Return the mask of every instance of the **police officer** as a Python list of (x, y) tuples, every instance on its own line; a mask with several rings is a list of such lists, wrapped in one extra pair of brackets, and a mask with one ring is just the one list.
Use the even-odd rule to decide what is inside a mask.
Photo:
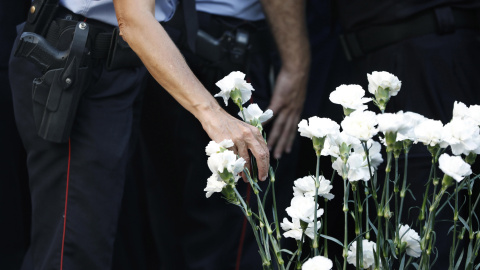
[[(352, 60), (354, 76), (353, 81), (367, 87), (366, 74), (375, 71), (387, 71), (397, 76), (403, 82), (400, 94), (389, 101), (386, 111), (393, 112), (401, 110), (419, 113), (428, 118), (440, 120), (445, 124), (451, 120), (454, 101), (460, 101), (468, 105), (480, 104), (480, 92), (478, 91), (480, 67), (477, 63), (480, 59), (480, 24), (480, 1), (472, 0), (384, 1), (353, 1), (343, 0), (337, 2), (338, 15), (345, 32), (343, 39), (347, 56)], [(410, 199), (407, 209), (413, 206), (418, 206), (431, 164), (431, 156), (423, 146), (414, 145), (409, 155), (409, 177), (410, 188), (417, 200)], [(448, 265), (450, 245), (437, 237), (438, 257), (437, 265)], [(437, 235), (446, 235), (452, 224), (445, 222), (437, 222), (436, 227)], [(453, 215), (445, 208), (442, 213), (443, 217), (438, 216), (437, 220), (446, 219), (451, 220)], [(414, 222), (419, 212), (411, 210), (409, 223)], [(473, 171), (478, 173), (478, 169)]]
[[(279, 216), (283, 220), (284, 210), (290, 202), (298, 149), (296, 138), (298, 124), (303, 105), (310, 60), (310, 56), (306, 32), (303, 1), (215, 0), (196, 0), (199, 33), (194, 50), (186, 43), (184, 24), (189, 22), (181, 18), (174, 18), (165, 25), (166, 30), (177, 41), (187, 62), (201, 82), (214, 94), (220, 90), (214, 84), (235, 69), (246, 73), (254, 89), (252, 102), (258, 104), (264, 110), (270, 107), (274, 113), (274, 119), (267, 127), (268, 145), (272, 147), (272, 156), (279, 158), (276, 187)], [(146, 148), (154, 168), (147, 183), (150, 205), (150, 216), (155, 237), (159, 243), (164, 269), (261, 269), (262, 265), (255, 240), (248, 224), (244, 223), (243, 213), (234, 206), (227, 204), (221, 196), (213, 196), (207, 199), (204, 191), (206, 180), (211, 174), (207, 166), (205, 148), (209, 140), (202, 128), (185, 110), (173, 102), (162, 92), (158, 90), (156, 84), (150, 85), (147, 89), (142, 120), (142, 130)], [(250, 40), (245, 46), (235, 39), (242, 33)], [(231, 105), (225, 109), (233, 115), (238, 115), (238, 107)], [(240, 182), (239, 187), (242, 194), (249, 198), (247, 186)], [(270, 73), (273, 68), (277, 74), (275, 84), (271, 86)], [(166, 126), (158, 126), (159, 118), (169, 121)], [(159, 149), (166, 150), (167, 155), (159, 155)], [(215, 58), (220, 51), (225, 51), (224, 55)], [(271, 202), (266, 206), (271, 215)], [(242, 55), (237, 54), (241, 48), (245, 48)], [(211, 46), (207, 51), (202, 46)], [(227, 38), (231, 38), (231, 42), (225, 42)], [(252, 197), (251, 204), (256, 205)], [(165, 220), (178, 221), (172, 223)], [(185, 14), (181, 12), (174, 16)]]
[[(77, 1), (64, 0), (60, 3), (53, 20), (46, 25), (44, 39), (32, 33), (25, 35), (20, 45), (43, 47), (42, 52), (52, 52), (56, 57), (70, 47), (69, 52), (62, 61), (53, 63), (38, 58), (35, 66), (28, 58), (12, 56), (10, 60), (10, 75), (17, 125), (28, 156), (27, 162), (32, 200), (32, 242), (23, 264), (23, 269), (110, 269), (114, 239), (126, 172), (126, 166), (130, 159), (133, 144), (136, 140), (141, 84), (147, 70), (143, 67), (127, 66), (133, 62), (123, 60), (121, 52), (127, 50), (121, 40), (115, 41), (117, 52), (105, 53), (102, 38), (111, 34), (114, 26), (119, 25), (119, 34), (140, 58), (153, 77), (183, 106), (196, 117), (212, 140), (220, 141), (230, 137), (235, 143), (234, 151), (248, 160), (248, 151), (252, 152), (259, 162), (259, 177), (264, 180), (267, 175), (269, 153), (261, 135), (255, 128), (241, 122), (226, 113), (207, 90), (199, 83), (158, 21), (168, 20), (175, 11), (175, 1), (126, 0), (94, 1), (85, 6)], [(65, 98), (77, 94), (70, 90), (81, 91), (71, 130), (65, 142), (44, 132), (43, 128), (50, 132), (65, 131), (64, 127), (52, 126), (38, 120), (38, 112), (43, 117), (56, 117), (55, 112), (64, 105)], [(35, 1), (26, 27), (35, 29), (35, 20), (42, 20), (36, 16), (53, 5), (43, 5)], [(89, 80), (84, 86), (77, 79), (79, 75)], [(61, 77), (49, 78), (49, 71)], [(43, 78), (35, 80), (32, 99), (32, 83), (35, 78)], [(22, 55), (22, 48), (18, 47), (17, 55)], [(57, 94), (59, 88), (63, 89), (60, 98)]]

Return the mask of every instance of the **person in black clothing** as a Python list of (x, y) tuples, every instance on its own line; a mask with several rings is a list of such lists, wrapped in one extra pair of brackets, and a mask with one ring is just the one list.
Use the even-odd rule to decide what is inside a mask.
[[(444, 125), (451, 120), (454, 101), (459, 101), (469, 105), (480, 104), (480, 92), (477, 88), (480, 84), (480, 38), (480, 0), (458, 0), (398, 1), (394, 0), (384, 1), (356, 1), (340, 0), (336, 7), (344, 32), (342, 39), (347, 57), (351, 58), (353, 66), (353, 82), (362, 85), (366, 90), (368, 84), (366, 74), (375, 71), (387, 71), (397, 76), (402, 82), (400, 93), (389, 101), (386, 112), (413, 111), (431, 119), (441, 120)], [(409, 204), (405, 209), (420, 205), (419, 198), (423, 198), (424, 185), (431, 165), (431, 156), (424, 146), (414, 145), (409, 155), (409, 182), (416, 201), (409, 196)], [(452, 224), (447, 222), (438, 222), (436, 226), (438, 255), (436, 266), (448, 264), (450, 246), (448, 241), (442, 239)], [(436, 220), (447, 219), (452, 220), (453, 214), (444, 208), (443, 215)], [(409, 221), (414, 221), (418, 215), (417, 210), (411, 210)], [(478, 167), (473, 169), (473, 173), (479, 173)]]
[(14, 119), (12, 97), (8, 75), (8, 61), (16, 34), (16, 25), (25, 20), (30, 1), (1, 1), (0, 6), (0, 50), (0, 146), (0, 199), (0, 216), (2, 220), (0, 224), (0, 269), (19, 269), (29, 243), (30, 213), (30, 199), (26, 166), (25, 161), (26, 155), (20, 139)]
[[(147, 187), (152, 222), (155, 238), (160, 248), (161, 259), (164, 269), (261, 269), (262, 265), (255, 240), (249, 224), (244, 221), (243, 213), (233, 205), (229, 205), (218, 193), (207, 199), (203, 190), (211, 173), (208, 168), (205, 148), (209, 141), (205, 133), (192, 117), (169, 97), (158, 90), (158, 85), (150, 80), (146, 93), (142, 118), (142, 128), (145, 151), (148, 157), (145, 169), (152, 170), (147, 177)], [(270, 107), (274, 110), (274, 119), (266, 126), (269, 143), (273, 132), (272, 125), (286, 119), (299, 117), (302, 107), (310, 58), (308, 51), (308, 44), (304, 47), (288, 47), (288, 44), (307, 44), (306, 29), (300, 32), (296, 26), (290, 27), (291, 32), (281, 31), (281, 35), (285, 35), (284, 43), (278, 45), (284, 65), (280, 65), (271, 29), (283, 29), (278, 23), (285, 23), (284, 17), (295, 18), (295, 24), (302, 25), (304, 18), (296, 17), (303, 6), (296, 1), (249, 1), (261, 9), (261, 2), (265, 9), (282, 8), (277, 14), (285, 14), (280, 20), (272, 21), (273, 15), (265, 12), (270, 22), (270, 28), (266, 19), (258, 20), (248, 20), (225, 14), (215, 14), (222, 11), (198, 12), (199, 29), (215, 39), (219, 39), (227, 33), (237, 34), (246, 31), (250, 39), (249, 49), (240, 61), (235, 61), (230, 51), (219, 61), (212, 60), (210, 55), (205, 55), (197, 48), (195, 53), (185, 44), (179, 46), (189, 65), (202, 83), (213, 95), (220, 91), (214, 84), (232, 71), (243, 71), (255, 89), (251, 103), (257, 103), (263, 111)], [(271, 156), (282, 154), (278, 167), (276, 185), (279, 219), (285, 217), (285, 208), (289, 206), (292, 191), (298, 147), (296, 127), (297, 123), (293, 119), (293, 132), (291, 154), (286, 151), (288, 147), (276, 152), (273, 146)], [(299, 64), (294, 73), (303, 75), (298, 79), (287, 77), (284, 70), (283, 75), (277, 78), (274, 90), (271, 84), (270, 72), (273, 67), (276, 74), (280, 68)], [(164, 26), (174, 40), (180, 35), (182, 28), (176, 24), (176, 18), (172, 18), (172, 25), (168, 21)], [(246, 183), (237, 184), (240, 191), (247, 199), (251, 196), (250, 204), (256, 205), (253, 194), (249, 195)], [(238, 116), (238, 108), (231, 103), (225, 109), (232, 115)], [(267, 201), (268, 215), (271, 215), (271, 196)], [(288, 138), (291, 134), (282, 134), (277, 143)], [(227, 48), (211, 48), (211, 54)], [(283, 58), (286, 51), (294, 58)], [(245, 4), (241, 0), (233, 2), (240, 6)], [(288, 111), (299, 104), (298, 111)], [(277, 162), (272, 159), (271, 164), (275, 169)], [(300, 38), (292, 40), (289, 34)], [(282, 108), (278, 106), (279, 101), (284, 104)], [(296, 241), (288, 238), (294, 246)], [(223, 107), (223, 99), (218, 101)], [(159, 126), (161, 122), (170, 124)], [(262, 185), (264, 192), (267, 185)], [(221, 5), (216, 6), (221, 10)]]

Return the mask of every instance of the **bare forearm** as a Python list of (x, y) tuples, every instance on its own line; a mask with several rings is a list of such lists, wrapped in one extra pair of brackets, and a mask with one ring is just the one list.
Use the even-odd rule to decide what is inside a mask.
[(156, 20), (154, 14), (155, 0), (114, 0), (114, 4), (121, 35), (140, 58), (150, 73), (182, 106), (193, 114), (200, 122), (203, 128), (212, 140), (219, 142), (225, 139), (232, 139), (235, 145), (233, 150), (247, 161), (247, 168), (249, 163), (249, 149), (257, 159), (259, 176), (263, 181), (267, 177), (269, 165), (269, 153), (263, 138), (257, 128), (242, 122), (225, 112), (209, 92), (201, 84), (187, 65), (182, 56), (163, 28)]
[[(116, 9), (121, 35), (141, 59), (152, 76), (185, 108), (193, 114), (201, 121), (203, 121), (210, 116), (206, 114), (215, 113), (220, 107), (217, 102), (198, 80), (189, 68), (183, 57), (160, 24), (155, 20), (153, 8), (143, 9), (139, 1), (129, 1), (122, 0), (116, 2)], [(123, 11), (128, 8), (128, 12)], [(135, 2), (133, 5), (129, 2)]]
[(282, 60), (282, 67), (290, 71), (303, 72), (307, 75), (310, 64), (310, 51), (305, 16), (305, 0), (261, 0), (263, 8), (268, 20)]

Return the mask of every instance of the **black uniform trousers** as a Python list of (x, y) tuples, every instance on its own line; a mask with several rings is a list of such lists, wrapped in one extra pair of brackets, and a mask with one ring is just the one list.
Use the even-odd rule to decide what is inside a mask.
[(42, 76), (40, 70), (25, 59), (11, 56), (9, 70), (12, 89), (16, 122), (27, 154), (27, 162), (32, 203), (32, 218), (31, 241), (22, 269), (80, 269), (110, 269), (114, 242), (124, 186), (133, 144), (136, 138), (140, 109), (140, 90), (147, 71), (143, 68), (130, 68), (113, 71), (105, 70), (103, 63), (98, 63), (91, 68), (91, 81), (80, 101), (70, 137), (68, 143), (54, 143), (43, 140), (36, 133), (32, 109), (32, 79)]
[[(253, 234), (240, 209), (227, 203), (221, 194), (215, 193), (209, 198), (205, 197), (206, 180), (212, 174), (208, 168), (205, 148), (210, 140), (197, 119), (184, 109), (164, 91), (160, 91), (154, 80), (150, 78), (145, 95), (142, 117), (142, 137), (145, 143), (145, 152), (150, 158), (150, 164), (143, 169), (149, 172), (146, 182), (150, 208), (150, 216), (155, 239), (161, 256), (162, 269), (174, 270), (193, 269), (223, 270), (234, 269), (262, 269), (262, 265)], [(277, 58), (273, 50), (250, 54), (246, 66), (237, 68), (226, 69), (208, 61), (186, 49), (181, 49), (182, 53), (190, 67), (206, 88), (214, 94), (220, 91), (214, 84), (235, 69), (245, 73), (254, 88), (252, 102), (257, 104), (265, 111), (272, 94), (269, 73)], [(292, 186), (298, 148), (296, 143), (291, 154), (284, 155), (279, 161), (276, 186), (279, 214), (280, 219), (286, 216), (284, 211), (293, 196)], [(237, 186), (242, 195), (249, 199), (253, 207), (257, 204), (252, 193), (248, 196), (247, 186), (241, 179)], [(229, 106), (224, 108), (231, 114), (237, 116), (239, 111), (238, 107), (230, 101)], [(200, 23), (200, 28), (207, 32), (212, 33), (211, 29)], [(271, 215), (271, 203), (267, 203), (266, 212)], [(277, 161), (272, 159), (271, 164), (276, 169)], [(261, 183), (262, 190), (266, 190), (266, 183)], [(224, 106), (223, 100), (218, 99), (219, 103)]]

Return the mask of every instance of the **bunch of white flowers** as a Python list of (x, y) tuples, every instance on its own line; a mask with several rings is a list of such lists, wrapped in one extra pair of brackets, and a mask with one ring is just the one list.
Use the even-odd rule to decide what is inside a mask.
[[(283, 237), (296, 239), (300, 245), (296, 253), (288, 253), (297, 258), (296, 269), (301, 266), (303, 270), (330, 270), (333, 266), (332, 260), (319, 255), (319, 231), (323, 221), (327, 224), (327, 201), (334, 199), (332, 182), (320, 174), (320, 156), (331, 156), (333, 170), (344, 180), (343, 208), (345, 224), (344, 253), (344, 270), (348, 262), (357, 267), (357, 255), (361, 259), (362, 269), (381, 269), (395, 265), (396, 255), (410, 256), (407, 262), (403, 257), (402, 265), (406, 262), (405, 270), (409, 265), (418, 264), (413, 259), (421, 257), (419, 269), (429, 269), (435, 218), (442, 197), (455, 179), (459, 183), (466, 178), (465, 182), (457, 185), (457, 189), (472, 188), (474, 179), (468, 178), (472, 173), (470, 165), (480, 151), (480, 105), (469, 106), (455, 101), (452, 120), (445, 125), (440, 121), (430, 119), (413, 112), (384, 113), (390, 97), (397, 95), (401, 87), (401, 81), (393, 74), (376, 71), (367, 75), (369, 92), (375, 96), (373, 102), (382, 112), (378, 114), (368, 110), (367, 103), (373, 99), (365, 97), (365, 92), (360, 85), (341, 85), (331, 92), (329, 97), (332, 102), (343, 106), (345, 117), (340, 125), (328, 118), (312, 117), (300, 121), (297, 128), (301, 136), (311, 139), (317, 156), (316, 176), (308, 175), (294, 181), (292, 202), (286, 209), (287, 215), (280, 224), (276, 215), (275, 220), (276, 231), (271, 229), (256, 190), (260, 213), (252, 215), (251, 210), (238, 194), (235, 185), (246, 162), (229, 150), (234, 145), (230, 139), (218, 143), (210, 142), (206, 149), (209, 167), (212, 172), (205, 189), (207, 198), (216, 192), (222, 192), (228, 200), (242, 207), (247, 219), (257, 218), (260, 224), (252, 224), (258, 243), (263, 242), (266, 250), (259, 249), (263, 262), (268, 261), (268, 236), (280, 270), (284, 269), (280, 246), (276, 241), (281, 238), (279, 227), (283, 229)], [(454, 157), (444, 153), (438, 157), (438, 165), (444, 174), (441, 189), (432, 193), (426, 192), (419, 220), (425, 223), (420, 235), (407, 225), (401, 224), (404, 197), (408, 190), (406, 172), (403, 179), (403, 188), (399, 184), (398, 161), (403, 149), (405, 154), (405, 168), (407, 168), (408, 152), (413, 143), (419, 142), (425, 144), (432, 155), (432, 163), (435, 167), (438, 155), (449, 146)], [(222, 89), (216, 96), (223, 98), (227, 105), (229, 97), (240, 107), (239, 117), (262, 131), (262, 123), (273, 117), (271, 109), (264, 112), (255, 103), (243, 109), (243, 104), (250, 99), (252, 88), (244, 79), (245, 75), (239, 72), (233, 72), (216, 84)], [(377, 185), (376, 170), (383, 161), (381, 145), (376, 138), (386, 145), (387, 163), (383, 188)], [(369, 218), (369, 200), (376, 200), (378, 228), (372, 230), (372, 222)], [(356, 241), (348, 245), (348, 218), (350, 214), (354, 217)], [(311, 239), (312, 256), (302, 263), (302, 243), (307, 238)], [(324, 251), (327, 256), (327, 240), (333, 240), (328, 237), (327, 226), (323, 226)], [(228, 194), (232, 194), (232, 190), (236, 192), (237, 202), (229, 200)], [(378, 243), (369, 241), (371, 232), (375, 232)], [(319, 208), (318, 197), (324, 197), (324, 208)], [(396, 167), (393, 180), (389, 175), (393, 163)], [(438, 184), (432, 176), (427, 185)], [(254, 189), (258, 187), (249, 177), (249, 182)], [(420, 245), (430, 240), (423, 251)], [(393, 194), (389, 186), (390, 181), (394, 183)], [(395, 201), (395, 213), (389, 211)], [(451, 261), (455, 261), (455, 254), (452, 250)], [(365, 208), (367, 220), (362, 222)], [(272, 230), (277, 233), (276, 239), (272, 235)], [(455, 216), (457, 212), (457, 201), (455, 201)], [(295, 260), (292, 256), (288, 266)], [(271, 186), (276, 181), (272, 176)], [(375, 266), (375, 261), (384, 265)], [(457, 248), (454, 240), (453, 251)], [(464, 161), (460, 155), (467, 156)], [(454, 239), (457, 231), (453, 229)], [(433, 193), (433, 200), (428, 199)]]
[(222, 192), (223, 188), (230, 183), (235, 183), (239, 178), (239, 173), (242, 172), (245, 164), (245, 160), (236, 156), (233, 151), (226, 149), (233, 146), (233, 142), (230, 140), (225, 140), (219, 143), (212, 141), (208, 144), (205, 150), (209, 157), (207, 161), (208, 166), (212, 173), (212, 176), (207, 179), (207, 187), (203, 190), (207, 192), (206, 195), (208, 199), (214, 192)]
[[(294, 196), (291, 201), (291, 205), (286, 209), (287, 214), (293, 219), (291, 223), (286, 217), (281, 224), (282, 229), (285, 231), (284, 236), (288, 238), (293, 238), (300, 241), (303, 232), (308, 238), (314, 239), (315, 229), (315, 221), (317, 230), (320, 228), (321, 223), (314, 217), (316, 212), (318, 218), (323, 215), (324, 210), (318, 207), (318, 205), (315, 201), (315, 180), (313, 176), (308, 176), (297, 179), (294, 183), (293, 191)], [(330, 181), (321, 176), (319, 179), (319, 187), (317, 190), (318, 196), (324, 197), (326, 199), (333, 199), (334, 195), (329, 192), (334, 186), (330, 185)]]

